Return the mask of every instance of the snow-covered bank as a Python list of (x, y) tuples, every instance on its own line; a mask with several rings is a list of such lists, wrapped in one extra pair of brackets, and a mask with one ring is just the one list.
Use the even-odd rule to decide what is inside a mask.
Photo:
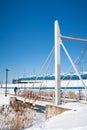
[(6, 94), (2, 91), (0, 91), (0, 130), (21, 130), (25, 128), (29, 128), (32, 125), (40, 124), (45, 118), (45, 114), (43, 113), (38, 112), (38, 109), (37, 111), (33, 109), (30, 108), (29, 104), (26, 104), (22, 102), (18, 101), (14, 101), (12, 105), (12, 103), (10, 103), (10, 94), (7, 94), (7, 96), (4, 95)]
[[(76, 102), (71, 102), (73, 103), (66, 103), (59, 106), (61, 106), (65, 108), (69, 108), (72, 110), (68, 111), (67, 111), (59, 115), (53, 117), (47, 120), (45, 120), (45, 113), (41, 113), (37, 111), (32, 111), (27, 109), (25, 110), (26, 114), (27, 117), (28, 115), (28, 117), (33, 119), (32, 124), (32, 126), (28, 124), (27, 123), (26, 127), (24, 127), (28, 129), (23, 129), (26, 130), (87, 130), (87, 104), (84, 104)], [(7, 120), (10, 122), (8, 126), (10, 126), (11, 122), (13, 119), (14, 115), (15, 115), (13, 110), (10, 108), (11, 109), (7, 109), (9, 108), (4, 106), (5, 111), (1, 112), (0, 119), (1, 122), (0, 123), (1, 126), (0, 126), (2, 129), (4, 125)], [(4, 105), (9, 105), (10, 97), (10, 95), (5, 96), (4, 92), (1, 91), (0, 93), (0, 108), (2, 108), (1, 106)], [(3, 115), (7, 114), (8, 114), (6, 118), (6, 115), (4, 119)], [(23, 111), (21, 116), (22, 118), (23, 116)], [(25, 121), (25, 118), (22, 119)], [(3, 122), (4, 120), (4, 124), (2, 124)], [(19, 119), (21, 119), (20, 117)], [(28, 126), (29, 128), (27, 128)], [(9, 119), (11, 120), (8, 120)], [(29, 127), (30, 126), (32, 127)]]
[(5, 94), (4, 93), (0, 93), (0, 106), (5, 105), (9, 105), (10, 99), (10, 95), (5, 96)]
[(35, 129), (42, 130), (52, 130), (50, 129), (55, 130), (87, 130), (87, 106), (86, 104), (76, 103), (68, 103), (61, 106), (68, 108), (70, 108), (73, 110), (67, 111), (59, 115), (53, 117), (49, 119), (45, 122), (40, 124), (37, 124), (37, 125), (27, 129), (25, 130), (37, 130)]

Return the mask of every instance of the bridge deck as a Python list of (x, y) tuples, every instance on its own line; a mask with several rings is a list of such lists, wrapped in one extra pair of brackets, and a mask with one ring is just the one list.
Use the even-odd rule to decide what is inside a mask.
[(50, 101), (47, 101), (46, 99), (44, 100), (43, 100), (39, 99), (41, 100), (37, 99), (32, 99), (25, 97), (17, 96), (13, 95), (10, 97), (15, 97), (17, 100), (22, 101), (26, 103), (29, 103), (33, 105), (39, 105), (43, 106), (50, 105), (54, 105), (54, 102)]

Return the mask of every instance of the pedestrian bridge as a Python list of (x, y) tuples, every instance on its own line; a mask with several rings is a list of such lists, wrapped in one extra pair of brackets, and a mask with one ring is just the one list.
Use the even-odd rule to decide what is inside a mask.
[[(36, 98), (31, 98), (19, 96), (11, 95), (11, 98), (14, 98), (14, 100), (21, 101), (24, 103), (28, 103), (33, 106), (39, 105), (40, 106), (44, 106), (45, 107), (47, 105), (55, 105), (55, 103), (54, 98), (50, 97), (52, 98), (48, 97), (42, 96), (39, 97), (38, 95), (38, 98), (34, 99)], [(75, 102), (80, 101), (76, 99), (62, 98), (61, 98), (61, 103), (64, 102)]]
[[(16, 100), (21, 101), (25, 103), (28, 103), (34, 106), (35, 105), (39, 105), (43, 106), (50, 105), (54, 105), (55, 101), (55, 98), (53, 94), (52, 96), (53, 92), (50, 96), (48, 92), (43, 92), (42, 91), (42, 95), (40, 92), (33, 92), (31, 91), (27, 93), (25, 91), (24, 95), (22, 92), (22, 95), (18, 94), (17, 95), (13, 94), (9, 94), (12, 96), (10, 97), (14, 99), (12, 100)], [(48, 93), (48, 96), (47, 94)]]

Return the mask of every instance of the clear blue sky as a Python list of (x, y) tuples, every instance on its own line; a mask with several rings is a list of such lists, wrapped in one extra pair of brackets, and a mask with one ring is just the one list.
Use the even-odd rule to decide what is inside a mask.
[[(11, 83), (11, 80), (15, 77), (32, 74), (35, 72), (36, 73), (39, 71), (46, 58), (53, 47), (54, 45), (54, 21), (57, 19), (59, 22), (61, 33), (62, 34), (76, 37), (85, 38), (87, 39), (87, 0), (0, 0), (0, 80), (1, 82), (5, 82), (5, 70), (7, 67), (10, 71), (9, 72), (9, 80)], [(67, 41), (63, 40), (64, 43), (69, 52), (72, 56), (73, 59), (76, 59), (82, 49), (86, 43), (80, 43), (69, 41)], [(66, 65), (68, 68), (68, 62), (66, 62), (64, 52), (61, 51), (62, 59), (62, 72), (67, 70)]]

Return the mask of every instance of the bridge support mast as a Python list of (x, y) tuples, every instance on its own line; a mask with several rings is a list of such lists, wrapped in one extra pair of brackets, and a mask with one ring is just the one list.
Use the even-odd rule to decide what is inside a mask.
[(61, 99), (60, 96), (61, 98), (60, 93), (60, 84), (61, 84), (60, 80), (61, 82), (60, 77), (60, 48), (61, 40), (60, 35), (60, 31), (57, 19), (55, 22), (55, 28), (54, 33), (55, 37), (54, 35), (55, 40), (54, 38), (55, 42), (55, 105), (59, 105), (61, 101)]

